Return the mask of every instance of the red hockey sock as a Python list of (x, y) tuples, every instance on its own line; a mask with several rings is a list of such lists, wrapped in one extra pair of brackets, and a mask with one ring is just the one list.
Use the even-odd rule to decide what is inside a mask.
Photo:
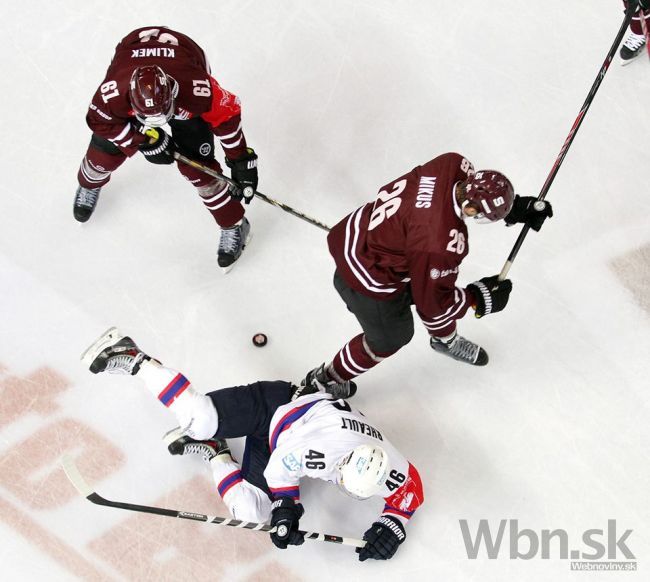
[(95, 148), (90, 145), (82, 161), (78, 174), (78, 182), (83, 187), (91, 189), (103, 186), (110, 180), (111, 173), (121, 165), (128, 157), (123, 153), (110, 154)]
[(368, 345), (364, 334), (359, 334), (347, 343), (336, 355), (328, 368), (328, 372), (332, 374), (333, 380), (340, 381), (350, 380), (374, 367), (381, 361), (396, 352), (382, 353), (374, 352)]

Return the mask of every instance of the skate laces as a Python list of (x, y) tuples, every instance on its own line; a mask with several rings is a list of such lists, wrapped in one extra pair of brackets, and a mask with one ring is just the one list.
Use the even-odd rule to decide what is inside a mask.
[(88, 189), (81, 186), (77, 193), (76, 201), (78, 205), (93, 207), (98, 199), (100, 188), (92, 189)]
[(183, 454), (197, 454), (201, 455), (206, 462), (213, 458), (217, 453), (216, 447), (200, 442), (196, 442), (194, 443), (190, 443), (185, 445), (183, 452)]
[(451, 355), (460, 359), (467, 360), (471, 362), (475, 362), (477, 358), (480, 347), (478, 345), (470, 341), (459, 335), (458, 334), (449, 345), (449, 352)]
[(123, 354), (110, 357), (107, 362), (105, 372), (112, 373), (123, 373), (130, 374), (137, 363), (139, 363), (145, 356), (139, 351), (137, 354)]
[(228, 254), (235, 254), (240, 247), (241, 235), (241, 225), (240, 225), (226, 229), (222, 229), (219, 245), (219, 251)]
[(632, 50), (637, 50), (645, 44), (645, 36), (636, 34), (632, 32), (625, 41), (623, 45)]

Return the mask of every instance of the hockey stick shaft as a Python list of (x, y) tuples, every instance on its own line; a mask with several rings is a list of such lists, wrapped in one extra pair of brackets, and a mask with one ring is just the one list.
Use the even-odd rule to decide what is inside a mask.
[[(537, 201), (544, 200), (575, 137), (611, 63), (626, 31), (638, 6), (638, 0), (630, 0), (623, 22), (602, 66), (580, 111), (538, 196)], [(529, 225), (524, 225), (499, 275), (499, 280), (504, 280), (507, 276), (510, 269), (530, 229)]]
[[(275, 532), (276, 528), (266, 524), (250, 522), (208, 515), (195, 512), (189, 512), (144, 505), (112, 501), (101, 496), (90, 487), (78, 469), (73, 459), (66, 455), (60, 460), (67, 477), (80, 494), (94, 504), (126, 510), (189, 520), (205, 523), (271, 533)], [(365, 546), (366, 542), (362, 540), (300, 530), (306, 539), (333, 543), (361, 548)]]
[[(260, 192), (255, 191), (254, 195), (264, 201), (283, 210), (288, 213), (326, 231), (330, 232), (330, 227), (319, 221), (304, 214), (296, 210), (291, 207), (271, 198)], [(231, 179), (208, 167), (177, 152), (174, 152), (175, 159), (199, 170), (226, 183), (230, 186), (239, 189), (239, 186)]]

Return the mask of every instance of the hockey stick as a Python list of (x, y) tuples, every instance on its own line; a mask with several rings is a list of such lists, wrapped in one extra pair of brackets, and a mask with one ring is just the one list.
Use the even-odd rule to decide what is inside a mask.
[[(121, 509), (184, 519), (206, 523), (272, 533), (277, 529), (267, 524), (248, 522), (229, 518), (217, 517), (194, 512), (189, 512), (143, 505), (112, 501), (101, 496), (90, 487), (79, 471), (73, 459), (68, 455), (64, 455), (60, 460), (67, 477), (80, 494), (94, 504)], [(362, 540), (300, 530), (306, 539), (352, 546), (360, 548), (365, 546), (366, 542)]]
[[(551, 186), (581, 124), (590, 106), (615, 55), (617, 49), (638, 7), (638, 0), (630, 0), (626, 11), (624, 20), (601, 68), (582, 107), (541, 190), (537, 200), (543, 202)], [(530, 229), (529, 225), (524, 225), (499, 275), (501, 281), (505, 279)]]
[[(330, 227), (321, 222), (310, 217), (284, 204), (265, 195), (258, 191), (254, 191), (254, 195), (267, 203), (277, 207), (292, 215), (305, 221), (326, 231), (330, 232)], [(183, 155), (174, 151), (174, 158), (205, 173), (218, 179), (239, 190), (239, 186), (231, 179), (202, 164)]]

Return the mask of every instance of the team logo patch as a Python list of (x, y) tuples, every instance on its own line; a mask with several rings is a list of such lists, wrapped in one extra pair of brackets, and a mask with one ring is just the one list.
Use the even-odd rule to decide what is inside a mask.
[(300, 463), (292, 453), (289, 454), (282, 459), (282, 462), (286, 468), (290, 471), (298, 471), (300, 468)]
[(430, 272), (430, 277), (435, 280), (439, 278), (441, 273), (440, 274), (440, 270), (433, 268)]
[(199, 149), (199, 153), (203, 156), (208, 156), (211, 152), (211, 145), (208, 143), (202, 143)]

